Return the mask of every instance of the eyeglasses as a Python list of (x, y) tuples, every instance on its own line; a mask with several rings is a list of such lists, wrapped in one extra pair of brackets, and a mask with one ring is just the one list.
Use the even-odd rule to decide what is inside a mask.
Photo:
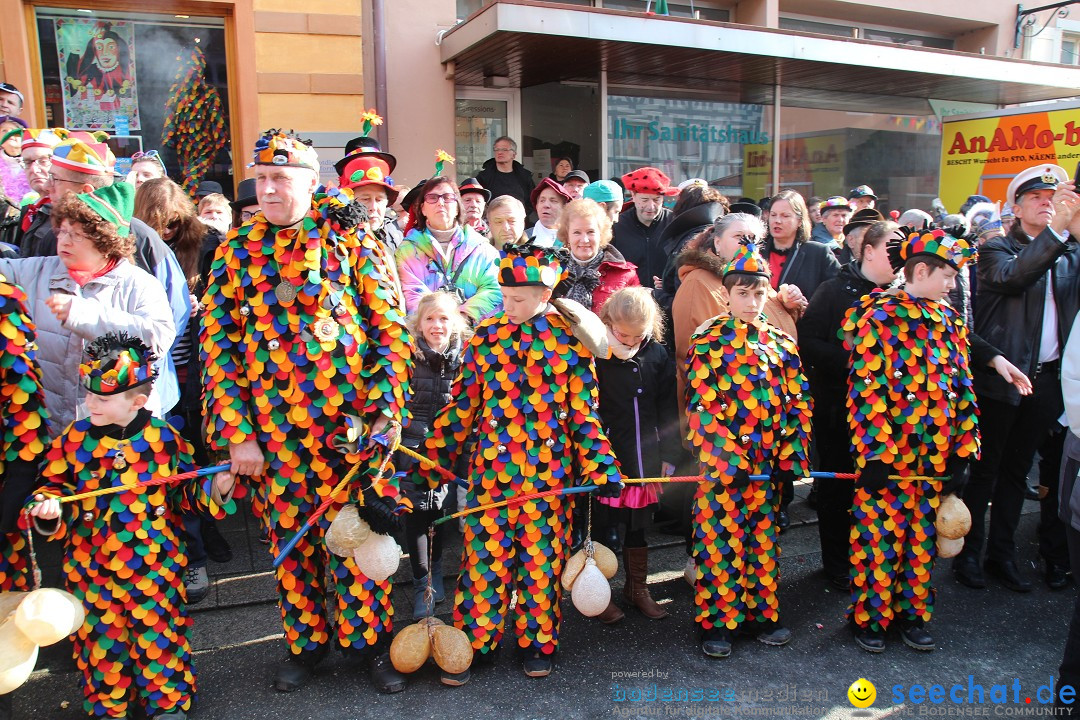
[(437, 204), (441, 202), (446, 205), (455, 204), (457, 203), (457, 197), (451, 193), (441, 194), (433, 193), (429, 193), (424, 196), (425, 203), (430, 204)]
[(48, 180), (54, 183), (58, 182), (62, 182), (72, 184), (80, 184), (80, 181), (63, 178), (54, 175), (51, 172), (48, 176)]
[(253, 218), (260, 210), (249, 211), (244, 209), (240, 214), (241, 220), (245, 222)]
[(52, 155), (46, 155), (31, 161), (21, 158), (20, 159), (18, 165), (24, 170), (34, 166), (40, 167), (44, 169), (51, 167), (52, 159)]
[(497, 147), (493, 149), (496, 152), (512, 152), (515, 150), (511, 147)]

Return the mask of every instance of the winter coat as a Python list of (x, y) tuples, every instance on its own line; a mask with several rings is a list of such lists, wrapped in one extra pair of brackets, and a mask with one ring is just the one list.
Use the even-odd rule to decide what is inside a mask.
[[(720, 314), (727, 313), (727, 306), (721, 298), (722, 278), (724, 264), (714, 252), (695, 249), (686, 249), (680, 257), (679, 273), (681, 284), (674, 299), (671, 310), (674, 340), (680, 420), (686, 430), (685, 398), (686, 376), (685, 362), (690, 344), (691, 335), (705, 322)], [(770, 292), (765, 305), (764, 313), (770, 324), (797, 339), (795, 319), (779, 300), (775, 292)]]
[(419, 334), (415, 339), (419, 350), (414, 355), (415, 364), (411, 380), (412, 396), (408, 404), (412, 419), (409, 425), (403, 429), (401, 441), (406, 447), (415, 448), (421, 444), (430, 425), (436, 414), (449, 403), (451, 396), (451, 386), (461, 368), (463, 349), (461, 337), (457, 335), (453, 337), (447, 350), (441, 353), (431, 348)]
[[(614, 356), (597, 359), (596, 364), (599, 398), (598, 413), (615, 455), (626, 477), (659, 477), (662, 461), (676, 463), (680, 453), (678, 431), (675, 373), (667, 349), (656, 341), (645, 341), (637, 353), (627, 361)], [(620, 500), (626, 500), (625, 507), (642, 507), (657, 502), (656, 486), (651, 485), (627, 485)], [(632, 495), (644, 496), (633, 500)]]
[(723, 216), (723, 204), (714, 202), (696, 206), (676, 215), (665, 229), (660, 241), (667, 256), (667, 261), (662, 275), (663, 283), (661, 291), (656, 294), (656, 299), (662, 308), (669, 311), (676, 292), (681, 282), (678, 276), (678, 258), (688, 243), (702, 231), (712, 226), (717, 218)]
[[(780, 274), (779, 278), (772, 278), (772, 287), (777, 288), (784, 284), (796, 285), (807, 299), (812, 297), (818, 286), (824, 281), (837, 275), (841, 266), (829, 246), (813, 241), (807, 241), (793, 246)], [(768, 263), (772, 250), (771, 237), (761, 247), (762, 256)]]
[(525, 207), (527, 216), (533, 212), (530, 196), (535, 184), (531, 173), (519, 162), (513, 161), (511, 173), (500, 172), (493, 157), (483, 163), (483, 169), (476, 175), (477, 180), (483, 187), (491, 192), (493, 198), (503, 195), (510, 195), (521, 201)]
[(632, 204), (628, 209), (621, 213), (618, 222), (614, 225), (612, 245), (623, 255), (624, 259), (636, 266), (640, 284), (645, 287), (653, 288), (653, 276), (661, 276), (667, 263), (667, 254), (661, 242), (665, 229), (672, 221), (673, 216), (670, 210), (662, 209), (650, 225), (646, 226), (638, 220), (635, 208)]
[[(994, 238), (981, 245), (977, 267), (978, 295), (975, 305), (975, 330), (982, 338), (999, 349), (1006, 358), (1030, 377), (1034, 377), (1038, 361), (1048, 269), (1053, 283), (1053, 295), (1057, 310), (1059, 344), (1063, 350), (1080, 306), (1080, 243), (1060, 241), (1048, 227), (1032, 240), (1023, 242), (1014, 236)], [(984, 366), (973, 368), (977, 395), (1016, 405), (1021, 400), (1018, 391), (991, 369)]]
[[(619, 251), (610, 245), (602, 250), (603, 254), (598, 270), (600, 276), (599, 283), (592, 291), (592, 297), (591, 310), (598, 315), (604, 303), (616, 292), (624, 288), (639, 286), (637, 268), (631, 263), (625, 261)], [(555, 289), (554, 297), (563, 297), (566, 292), (568, 279), (564, 279)]]
[[(77, 418), (86, 416), (84, 403), (85, 390), (78, 379), (85, 344), (108, 332), (129, 332), (145, 341), (159, 357), (168, 355), (176, 333), (170, 307), (164, 290), (155, 278), (128, 262), (122, 261), (106, 274), (90, 281), (80, 288), (71, 277), (58, 256), (0, 260), (0, 273), (9, 281), (22, 287), (27, 296), (27, 305), (38, 332), (38, 362), (41, 367), (47, 407), (53, 421), (51, 432), (54, 438)], [(68, 319), (61, 323), (44, 302), (53, 294), (73, 295)], [(163, 381), (160, 375), (155, 381), (147, 407), (158, 416), (166, 409), (159, 391)]]
[(419, 299), (425, 294), (443, 289), (460, 290), (461, 310), (476, 323), (497, 313), (502, 308), (502, 293), (498, 281), (499, 252), (468, 226), (459, 226), (449, 246), (450, 267), (445, 267), (443, 258), (430, 232), (413, 228), (395, 254), (395, 258), (408, 313), (415, 312)]

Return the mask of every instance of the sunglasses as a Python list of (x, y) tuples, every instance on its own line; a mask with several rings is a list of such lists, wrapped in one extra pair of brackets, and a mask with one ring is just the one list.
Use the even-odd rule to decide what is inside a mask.
[(155, 150), (150, 150), (148, 151), (141, 151), (134, 153), (131, 157), (132, 164), (139, 161), (154, 161), (160, 166), (163, 172), (167, 171), (159, 151)]

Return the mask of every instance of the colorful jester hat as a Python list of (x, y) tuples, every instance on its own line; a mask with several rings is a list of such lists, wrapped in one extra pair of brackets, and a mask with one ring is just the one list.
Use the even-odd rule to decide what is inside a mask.
[(754, 246), (741, 243), (733, 257), (723, 269), (723, 278), (726, 279), (731, 274), (739, 274), (766, 277), (770, 277), (770, 271), (768, 263), (761, 257)]
[(568, 252), (560, 248), (543, 247), (528, 243), (521, 245), (508, 247), (499, 265), (499, 284), (505, 287), (539, 286), (553, 289), (563, 277), (565, 264), (568, 258)]
[(937, 257), (947, 263), (956, 270), (960, 270), (975, 254), (975, 247), (965, 234), (963, 228), (958, 228), (951, 232), (938, 228), (918, 230), (907, 226), (902, 226), (897, 229), (887, 243), (887, 249), (891, 265), (895, 271), (902, 269), (908, 260), (920, 256)]
[(300, 139), (293, 130), (287, 132), (276, 129), (270, 129), (256, 142), (253, 161), (248, 167), (259, 165), (272, 165), (282, 167), (301, 167), (311, 169), (318, 174), (320, 168), (317, 154), (311, 146), (311, 141)]
[(89, 344), (85, 352), (90, 361), (80, 366), (80, 374), (83, 386), (91, 393), (105, 396), (117, 394), (153, 381), (157, 375), (154, 365), (157, 355), (140, 339), (125, 332), (104, 334)]

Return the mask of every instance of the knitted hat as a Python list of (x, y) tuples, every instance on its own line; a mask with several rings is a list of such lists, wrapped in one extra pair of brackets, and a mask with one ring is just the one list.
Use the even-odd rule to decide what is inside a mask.
[(749, 244), (740, 244), (733, 257), (723, 269), (723, 279), (732, 274), (740, 274), (764, 277), (768, 278), (771, 274), (768, 264), (757, 251), (756, 247)]
[(117, 234), (121, 237), (126, 237), (130, 231), (130, 225), (134, 207), (135, 189), (133, 185), (120, 181), (108, 186), (96, 189), (92, 192), (79, 194), (77, 197), (87, 205), (97, 214), (116, 227)]
[(83, 386), (93, 394), (107, 396), (117, 394), (153, 381), (156, 377), (154, 363), (157, 358), (151, 349), (139, 338), (124, 332), (107, 334), (96, 339), (87, 346), (85, 351), (89, 361), (80, 365), (80, 375)]
[(530, 195), (530, 202), (535, 207), (541, 193), (545, 189), (552, 189), (562, 199), (564, 204), (571, 201), (573, 199), (562, 185), (546, 176), (540, 183), (535, 186)]
[(587, 185), (583, 190), (583, 197), (598, 202), (622, 202), (623, 198), (623, 194), (621, 188), (615, 183), (609, 180), (598, 180)]
[(53, 165), (75, 172), (91, 175), (110, 175), (115, 162), (115, 157), (103, 138), (83, 132), (74, 132), (69, 134), (67, 138), (53, 148)]
[(499, 267), (499, 284), (505, 287), (538, 286), (553, 289), (559, 282), (563, 273), (564, 262), (568, 254), (565, 250), (528, 244), (517, 246), (510, 246), (505, 249), (505, 256), (501, 259)]
[(387, 195), (387, 201), (391, 206), (396, 202), (399, 192), (394, 186), (393, 178), (389, 177), (390, 167), (385, 160), (375, 154), (358, 153), (349, 157), (340, 180), (341, 187), (355, 190), (364, 186), (375, 186), (383, 188)]
[(643, 167), (622, 176), (621, 180), (625, 188), (631, 192), (672, 196), (678, 194), (678, 188), (670, 186), (670, 178), (656, 167)]
[(897, 229), (886, 244), (891, 266), (896, 270), (900, 270), (910, 259), (920, 256), (937, 257), (958, 271), (975, 255), (975, 248), (965, 236), (957, 237), (941, 229), (927, 229), (919, 230), (904, 226)]
[(458, 189), (460, 195), (464, 195), (469, 192), (483, 194), (486, 203), (491, 200), (491, 192), (481, 185), (477, 178), (470, 177), (461, 182)]
[(301, 167), (311, 169), (318, 174), (320, 168), (317, 154), (310, 146), (310, 141), (306, 141), (297, 137), (294, 131), (285, 132), (277, 129), (270, 129), (257, 141), (254, 151), (254, 159), (247, 167), (259, 165), (272, 165), (282, 167)]
[(23, 130), (22, 141), (22, 150), (35, 147), (51, 149), (67, 138), (69, 133), (65, 128), (37, 128)]

